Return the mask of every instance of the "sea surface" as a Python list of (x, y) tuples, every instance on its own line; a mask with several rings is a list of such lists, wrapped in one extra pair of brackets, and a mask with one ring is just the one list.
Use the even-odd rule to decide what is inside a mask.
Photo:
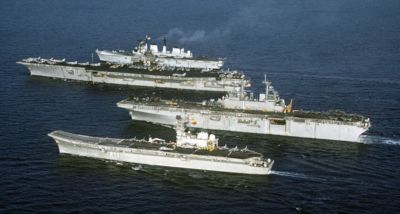
[[(125, 0), (116, 1), (106, 0), (89, 1), (73, 0), (1, 0), (0, 8), (0, 213), (113, 213), (204, 213), (400, 213), (400, 0), (338, 0), (332, 1), (310, 0), (264, 0), (260, 1), (168, 0), (141, 1)], [(65, 58), (72, 61), (91, 61), (91, 55), (95, 49), (120, 49), (131, 50), (145, 34), (151, 35), (153, 42), (160, 44), (163, 36), (167, 36), (169, 46), (182, 46), (198, 55), (206, 55), (226, 58), (226, 68), (243, 70), (253, 81), (252, 90), (263, 91), (261, 82), (265, 73), (285, 100), (294, 98), (294, 109), (322, 111), (337, 109), (370, 117), (373, 127), (364, 135), (361, 143), (341, 142), (219, 132), (220, 143), (257, 150), (275, 161), (272, 174), (267, 176), (234, 175), (221, 173), (171, 169), (144, 166), (140, 171), (129, 165), (59, 154), (56, 145), (46, 134), (54, 130), (62, 130), (90, 135), (113, 137), (141, 137), (156, 136), (170, 140), (174, 140), (174, 130), (143, 122), (131, 121), (127, 112), (116, 107), (115, 103), (131, 95), (150, 95), (154, 92), (164, 98), (199, 100), (217, 96), (205, 93), (189, 93), (172, 90), (157, 90), (85, 84), (29, 76), (28, 69), (14, 62), (29, 57)]]

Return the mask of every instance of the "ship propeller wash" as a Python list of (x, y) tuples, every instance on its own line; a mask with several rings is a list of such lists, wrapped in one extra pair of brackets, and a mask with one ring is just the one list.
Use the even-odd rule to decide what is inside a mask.
[(260, 94), (258, 98), (254, 98), (253, 93), (248, 94), (242, 91), (235, 93), (231, 93), (221, 99), (198, 102), (152, 99), (130, 98), (117, 103), (118, 107), (128, 110), (133, 120), (143, 121), (171, 126), (175, 125), (175, 117), (179, 116), (185, 119), (188, 123), (188, 127), (204, 129), (263, 134), (330, 140), (347, 141), (359, 141), (360, 135), (369, 129), (370, 125), (369, 118), (353, 114), (347, 114), (340, 111), (318, 112), (314, 112), (298, 110), (293, 110), (292, 101), (286, 105), (284, 100), (280, 98), (277, 91), (273, 88), (272, 83), (265, 78), (264, 83), (266, 86), (265, 94)]
[(114, 161), (168, 167), (233, 173), (266, 175), (270, 173), (273, 165), (274, 161), (265, 158), (259, 153), (250, 150), (246, 147), (242, 149), (235, 148), (228, 148), (226, 145), (222, 147), (218, 147), (218, 140), (215, 135), (202, 132), (195, 134), (185, 131), (185, 127), (181, 119), (178, 119), (178, 124), (176, 130), (176, 142), (167, 142), (161, 138), (137, 139), (120, 139), (93, 137), (75, 134), (62, 131), (55, 131), (48, 134), (57, 143), (60, 153), (68, 154)]

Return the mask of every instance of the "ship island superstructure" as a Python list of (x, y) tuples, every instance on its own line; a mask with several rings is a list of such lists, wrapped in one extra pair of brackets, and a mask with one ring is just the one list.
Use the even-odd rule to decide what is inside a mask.
[(248, 87), (250, 84), (243, 73), (237, 71), (221, 70), (206, 71), (194, 70), (189, 70), (169, 69), (163, 70), (157, 69), (153, 70), (148, 67), (137, 65), (126, 65), (102, 63), (78, 63), (77, 61), (69, 62), (64, 59), (44, 59), (39, 57), (37, 58), (28, 58), (16, 63), (22, 64), (27, 67), (31, 75), (47, 77), (66, 80), (80, 81), (94, 83), (98, 83), (119, 85), (158, 88), (164, 88), (184, 90), (206, 91), (215, 92), (226, 92), (238, 90), (242, 87)]
[(140, 40), (137, 46), (130, 52), (122, 50), (115, 50), (111, 51), (105, 50), (96, 50), (96, 53), (101, 61), (114, 64), (129, 65), (139, 64), (148, 67), (157, 67), (157, 69), (165, 70), (170, 69), (180, 69), (187, 70), (198, 69), (202, 71), (220, 70), (224, 64), (224, 62), (222, 58), (214, 59), (206, 57), (194, 57), (192, 52), (183, 48), (177, 48), (175, 47), (170, 50), (167, 49), (167, 42), (165, 36), (163, 40), (163, 45), (161, 49), (155, 44), (149, 44), (150, 37), (146, 36), (145, 40)]
[[(223, 108), (228, 109), (251, 110), (270, 112), (291, 112), (292, 100), (287, 107), (284, 99), (280, 98), (278, 93), (273, 86), (271, 81), (267, 80), (267, 77), (265, 73), (263, 84), (265, 84), (265, 93), (260, 93), (257, 99), (252, 92), (248, 92), (243, 88), (236, 88), (236, 90), (230, 91), (224, 96), (220, 99), (219, 99), (211, 105), (217, 105)], [(203, 101), (203, 105), (207, 105), (207, 101)]]
[(274, 135), (344, 141), (359, 141), (360, 135), (369, 129), (370, 125), (369, 119), (359, 115), (349, 114), (339, 111), (316, 112), (297, 110), (293, 110), (292, 101), (286, 106), (284, 100), (280, 98), (277, 92), (272, 86), (270, 81), (264, 80), (266, 87), (266, 92), (257, 99), (250, 94), (250, 96), (239, 92), (239, 96), (235, 95), (229, 95), (217, 100), (211, 100), (200, 102), (193, 102), (174, 100), (144, 99), (136, 98), (132, 98), (121, 101), (117, 103), (118, 107), (128, 110), (132, 119), (170, 126), (174, 126), (176, 115), (184, 118), (188, 123), (188, 127), (204, 129)]
[(246, 174), (252, 174), (265, 175), (270, 173), (273, 165), (274, 161), (264, 158), (262, 154), (250, 150), (246, 147), (242, 149), (238, 149), (238, 147), (230, 148), (226, 146), (218, 147), (218, 140), (215, 135), (204, 132), (194, 134), (184, 130), (183, 125), (177, 125), (177, 129), (176, 142), (167, 142), (163, 139), (159, 138), (139, 139), (124, 139), (93, 137), (75, 134), (62, 131), (55, 131), (48, 134), (57, 143), (60, 153), (121, 162), (168, 167), (222, 172)]

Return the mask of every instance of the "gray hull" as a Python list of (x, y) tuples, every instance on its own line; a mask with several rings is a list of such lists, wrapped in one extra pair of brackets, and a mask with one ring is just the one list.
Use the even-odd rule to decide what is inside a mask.
[(266, 115), (258, 114), (251, 114), (235, 112), (224, 112), (218, 111), (177, 108), (158, 107), (142, 105), (127, 101), (122, 101), (117, 104), (118, 107), (128, 110), (133, 120), (143, 121), (170, 126), (176, 125), (176, 115), (180, 116), (188, 121), (188, 127), (213, 130), (219, 130), (237, 132), (274, 135), (308, 138), (344, 141), (358, 142), (361, 134), (368, 130), (369, 126), (359, 122), (346, 122), (330, 120), (307, 118), (286, 117), (282, 119), (273, 118)]
[[(207, 70), (220, 69), (224, 64), (222, 60), (202, 60), (190, 58), (183, 58), (163, 57), (151, 56), (155, 58), (154, 61), (159, 67), (182, 68), (187, 69), (198, 69)], [(106, 62), (117, 64), (131, 64), (135, 63), (142, 62), (142, 63), (152, 59), (147, 59), (145, 55), (136, 54), (134, 55), (109, 51), (101, 51), (97, 50), (96, 52), (100, 60)]]
[(49, 134), (55, 141), (57, 143), (60, 153), (75, 155), (100, 159), (131, 163), (169, 167), (202, 170), (224, 172), (246, 174), (253, 174), (264, 175), (269, 174), (273, 165), (273, 161), (266, 166), (256, 166), (253, 164), (259, 160), (251, 158), (243, 159), (225, 157), (220, 157), (204, 155), (187, 154), (175, 153), (157, 150), (138, 149), (126, 147), (105, 145), (100, 144), (103, 141), (112, 141), (116, 144), (123, 139), (98, 138), (74, 134), (61, 131), (56, 131)]
[(120, 85), (131, 86), (136, 86), (158, 88), (163, 88), (200, 91), (225, 92), (237, 89), (243, 80), (237, 79), (222, 78), (218, 79), (214, 77), (179, 77), (129, 73), (92, 70), (82, 67), (62, 65), (55, 65), (21, 62), (17, 62), (26, 66), (29, 70), (31, 75), (55, 78), (60, 79), (80, 81), (96, 83), (100, 83)]

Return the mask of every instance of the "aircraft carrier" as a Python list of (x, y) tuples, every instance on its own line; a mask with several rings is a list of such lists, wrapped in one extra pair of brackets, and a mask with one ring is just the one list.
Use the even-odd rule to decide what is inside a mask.
[(229, 149), (226, 145), (222, 147), (218, 147), (218, 140), (214, 135), (203, 132), (198, 133), (197, 135), (186, 132), (178, 126), (177, 129), (177, 142), (167, 142), (161, 138), (137, 139), (121, 139), (93, 137), (75, 134), (62, 131), (55, 131), (48, 134), (57, 143), (60, 153), (75, 155), (93, 158), (138, 164), (201, 170), (233, 173), (266, 175), (270, 173), (274, 161), (264, 158), (261, 154), (245, 148), (241, 149), (235, 147)]
[(27, 67), (31, 75), (47, 77), (59, 79), (119, 85), (188, 90), (218, 92), (227, 92), (249, 86), (249, 80), (246, 79), (244, 74), (238, 71), (222, 70), (223, 63), (223, 59), (210, 59), (202, 57), (194, 57), (191, 51), (186, 51), (182, 48), (175, 48), (167, 51), (165, 39), (162, 51), (158, 51), (158, 45), (147, 44), (149, 39), (147, 36), (146, 40), (139, 42), (139, 46), (130, 53), (123, 51), (105, 51), (96, 50), (101, 62), (97, 63), (92, 63), (86, 62), (80, 63), (76, 61), (69, 62), (64, 59), (45, 59), (40, 57), (23, 59), (17, 63)]
[(358, 142), (361, 134), (368, 130), (371, 125), (369, 119), (355, 114), (349, 114), (339, 111), (317, 112), (293, 110), (292, 101), (286, 105), (284, 100), (280, 98), (278, 93), (273, 87), (270, 81), (265, 80), (266, 87), (266, 91), (255, 98), (252, 93), (248, 94), (241, 91), (237, 93), (231, 93), (221, 99), (204, 101), (200, 103), (175, 100), (163, 100), (148, 98), (130, 98), (117, 103), (118, 107), (128, 110), (132, 119), (170, 126), (175, 125), (175, 118), (177, 115), (185, 119), (188, 123), (188, 127), (204, 129), (274, 135), (319, 139)]
[(151, 66), (161, 70), (172, 69), (182, 69), (187, 70), (198, 69), (205, 71), (217, 70), (221, 69), (224, 63), (223, 58), (213, 59), (206, 57), (195, 57), (190, 50), (187, 51), (183, 48), (177, 48), (175, 47), (170, 50), (167, 49), (166, 39), (164, 36), (162, 49), (160, 51), (156, 44), (149, 44), (150, 37), (147, 34), (144, 40), (140, 40), (137, 46), (130, 52), (122, 50), (115, 50), (111, 51), (105, 50), (95, 50), (100, 60), (104, 62), (115, 64), (127, 65), (142, 64), (149, 67)]
[(237, 71), (210, 71), (202, 72), (198, 70), (153, 70), (149, 68), (141, 66), (132, 66), (101, 63), (87, 63), (69, 62), (62, 60), (35, 58), (28, 58), (16, 63), (22, 64), (27, 67), (31, 75), (36, 76), (48, 77), (58, 79), (108, 84), (157, 88), (164, 88), (186, 90), (218, 92), (227, 92), (238, 89), (241, 87), (248, 87), (250, 83), (242, 73)]

